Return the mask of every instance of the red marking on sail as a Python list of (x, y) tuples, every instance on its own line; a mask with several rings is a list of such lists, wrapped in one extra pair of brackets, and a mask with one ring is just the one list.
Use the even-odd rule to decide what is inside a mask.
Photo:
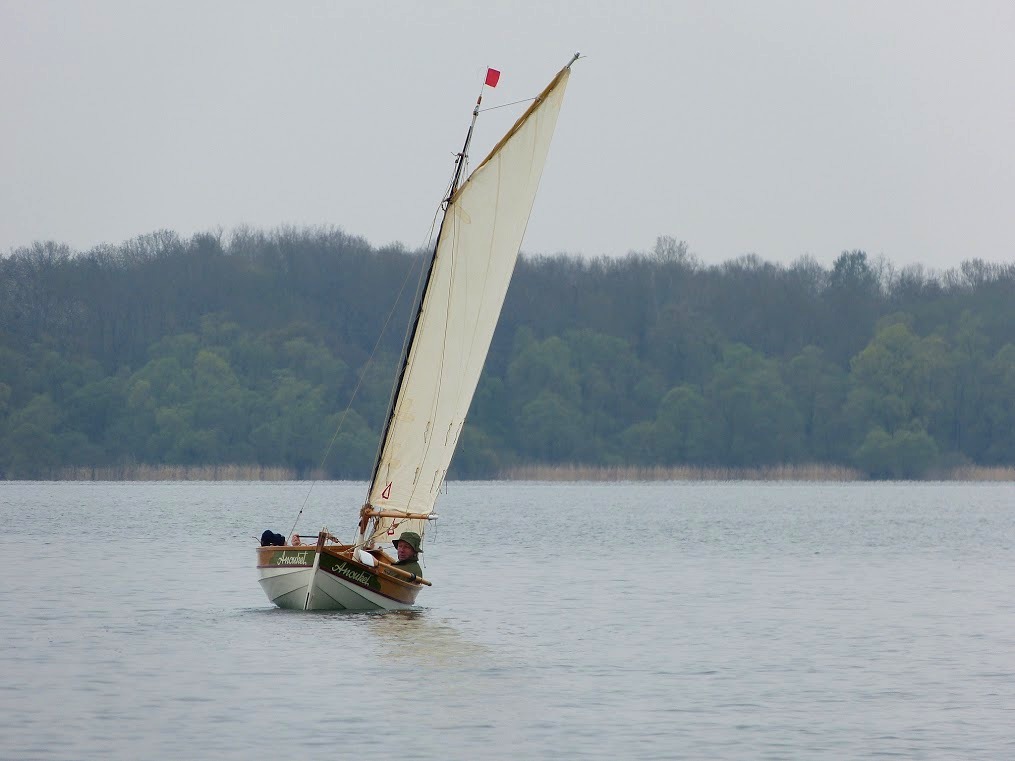
[(501, 72), (498, 70), (492, 68), (488, 68), (486, 77), (485, 84), (490, 87), (496, 87), (498, 83), (500, 76)]
[(382, 499), (389, 499), (391, 494), (392, 484), (390, 481), (389, 484), (386, 486), (381, 495)]

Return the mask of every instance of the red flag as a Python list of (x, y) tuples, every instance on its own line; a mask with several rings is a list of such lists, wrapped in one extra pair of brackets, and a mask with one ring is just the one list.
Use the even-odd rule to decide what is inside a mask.
[(501, 72), (498, 70), (492, 68), (488, 68), (485, 83), (485, 85), (492, 87), (496, 87), (498, 83), (500, 76)]

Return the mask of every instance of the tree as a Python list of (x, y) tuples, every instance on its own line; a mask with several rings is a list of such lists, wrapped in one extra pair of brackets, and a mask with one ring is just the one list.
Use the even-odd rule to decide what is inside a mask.
[(891, 434), (898, 430), (916, 427), (925, 431), (944, 428), (947, 416), (944, 401), (951, 393), (954, 371), (946, 343), (938, 335), (921, 339), (913, 334), (904, 320), (886, 323), (866, 348), (852, 360), (851, 389), (846, 408), (862, 436), (876, 426)]
[(903, 429), (890, 434), (880, 427), (875, 427), (869, 431), (864, 441), (855, 453), (855, 464), (875, 478), (918, 478), (937, 463), (938, 449), (932, 437), (919, 427), (909, 430)]
[(496, 476), (504, 466), (504, 459), (499, 453), (500, 448), (494, 439), (477, 427), (467, 423), (464, 428), (448, 476), (455, 478), (491, 478)]
[(982, 418), (984, 386), (984, 366), (987, 360), (986, 349), (988, 342), (981, 330), (982, 321), (967, 309), (961, 315), (952, 335), (954, 379), (952, 396), (948, 405), (951, 411), (951, 423), (945, 437), (948, 450), (966, 453), (974, 459), (981, 459), (985, 450), (985, 440), (982, 435), (982, 427), (979, 423)]
[(833, 360), (845, 366), (847, 362), (868, 340), (878, 316), (881, 293), (877, 275), (871, 267), (865, 251), (856, 250), (842, 252), (833, 265), (824, 297), (826, 311), (824, 331), (825, 335), (825, 350)]
[(522, 406), (518, 427), (520, 440), (524, 443), (523, 453), (535, 460), (550, 463), (586, 461), (588, 456), (596, 454), (588, 451), (589, 441), (582, 428), (580, 415), (575, 403), (552, 390), (546, 389)]
[(699, 391), (687, 384), (673, 388), (661, 401), (654, 429), (655, 460), (666, 464), (703, 463), (708, 453), (709, 421), (705, 399)]
[(639, 417), (649, 412), (657, 403), (657, 397), (644, 395), (646, 387), (640, 383), (647, 373), (627, 343), (618, 338), (589, 330), (577, 330), (566, 333), (564, 339), (568, 348), (572, 367), (579, 384), (582, 417), (588, 422), (593, 436), (604, 438), (613, 437), (623, 426), (623, 421)]
[(70, 395), (64, 406), (64, 415), (65, 423), (69, 429), (80, 432), (91, 442), (105, 445), (107, 432), (119, 417), (123, 414), (126, 398), (123, 381), (115, 376), (108, 376), (99, 380), (86, 384)]
[[(877, 463), (876, 454), (894, 458), (883, 474), (915, 472), (911, 456), (931, 437), (942, 463), (1010, 463), (1015, 460), (1012, 411), (1015, 327), (1015, 265), (972, 260), (941, 276), (916, 265), (899, 271), (861, 251), (844, 251), (827, 271), (808, 256), (785, 268), (750, 254), (710, 267), (694, 259), (685, 243), (663, 235), (652, 251), (619, 258), (560, 255), (520, 258), (462, 442), (460, 472), (480, 473), (501, 464), (547, 457), (611, 464), (687, 460), (729, 465), (807, 460)], [(411, 313), (411, 288), (427, 255), (393, 246), (378, 250), (336, 228), (284, 229), (182, 237), (166, 231), (81, 253), (49, 241), (0, 255), (0, 469), (5, 477), (71, 464), (253, 461), (308, 471), (318, 465), (351, 398), (360, 424), (342, 429), (326, 464), (327, 473), (346, 477), (369, 468), (388, 403), (403, 334), (384, 325), (405, 325)], [(47, 423), (39, 397), (47, 398), (55, 417)]]
[[(581, 404), (581, 389), (568, 345), (560, 337), (551, 337), (543, 341), (534, 340), (526, 343), (510, 363), (507, 372), (507, 386), (510, 390), (509, 407), (517, 422), (513, 427), (514, 443), (519, 453), (536, 458), (548, 457), (550, 462), (560, 462), (562, 457), (574, 457)], [(558, 423), (562, 426), (557, 434), (551, 428)]]
[(693, 267), (697, 265), (696, 259), (689, 251), (686, 241), (677, 241), (673, 236), (657, 236), (653, 252), (656, 263), (667, 265), (674, 264)]
[(514, 422), (509, 403), (509, 396), (504, 381), (499, 377), (485, 370), (482, 374), (469, 411), (465, 430), (473, 428), (501, 442), (500, 447), (504, 446), (503, 442), (510, 440)]
[(1015, 344), (1006, 344), (986, 365), (984, 376), (982, 420), (980, 434), (985, 440), (983, 455), (983, 461), (989, 463), (1010, 464), (1015, 461), (1015, 405), (1012, 400), (1015, 399)]
[(845, 427), (843, 412), (847, 389), (847, 375), (841, 368), (826, 359), (822, 350), (814, 346), (807, 346), (801, 353), (791, 359), (785, 368), (784, 377), (802, 421), (803, 449), (802, 453), (805, 458), (817, 462), (841, 462), (849, 450), (843, 431)]
[(801, 450), (801, 420), (775, 363), (762, 357), (744, 345), (737, 344), (726, 347), (721, 363), (715, 368), (712, 379), (706, 386), (705, 394), (710, 414), (712, 444), (708, 456), (715, 462), (739, 466), (751, 466), (794, 461)]
[(9, 432), (0, 446), (0, 469), (8, 473), (10, 477), (36, 479), (52, 477), (61, 463), (61, 454), (56, 430), (60, 422), (60, 411), (47, 394), (38, 394), (25, 407), (12, 415), (9, 422)]
[(647, 357), (661, 372), (665, 380), (670, 383), (682, 383), (703, 384), (717, 361), (721, 358), (723, 341), (722, 336), (709, 317), (699, 314), (687, 304), (669, 304), (663, 308), (649, 332), (646, 353)]
[(10, 402), (12, 394), (11, 386), (5, 383), (0, 382), (0, 421), (2, 421), (8, 416), (10, 409)]

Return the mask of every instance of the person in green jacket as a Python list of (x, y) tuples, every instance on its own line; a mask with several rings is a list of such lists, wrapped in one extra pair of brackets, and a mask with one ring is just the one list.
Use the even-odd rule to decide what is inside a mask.
[(415, 577), (422, 576), (422, 569), (418, 561), (418, 555), (422, 552), (420, 548), (421, 538), (416, 532), (405, 532), (397, 539), (392, 542), (398, 554), (398, 560), (393, 565), (414, 575), (412, 580), (415, 581)]

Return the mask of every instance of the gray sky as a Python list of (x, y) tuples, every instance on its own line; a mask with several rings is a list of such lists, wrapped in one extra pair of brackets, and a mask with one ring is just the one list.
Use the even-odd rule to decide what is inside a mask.
[[(534, 96), (576, 50), (588, 58), (576, 63), (523, 252), (621, 255), (651, 248), (659, 234), (683, 239), (708, 264), (751, 252), (785, 264), (808, 253), (827, 266), (843, 249), (861, 248), (901, 266), (917, 263), (943, 270), (971, 257), (1010, 262), (1015, 249), (1015, 2), (556, 2), (552, 0), (478, 2), (56, 2), (0, 1), (0, 251), (48, 238), (84, 248), (168, 227), (184, 234), (235, 226), (337, 225), (376, 244), (424, 244), (488, 65), (502, 70), (501, 83), (483, 99), (486, 107)], [(473, 167), (519, 113), (522, 105), (481, 115), (472, 155)]]

